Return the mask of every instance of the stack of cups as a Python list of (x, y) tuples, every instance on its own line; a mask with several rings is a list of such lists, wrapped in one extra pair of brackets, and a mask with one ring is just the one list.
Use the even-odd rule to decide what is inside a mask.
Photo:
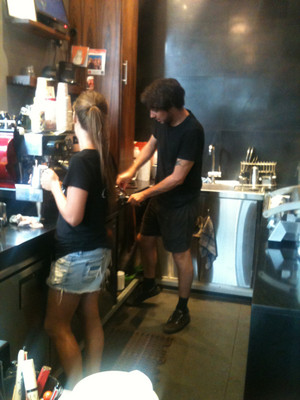
[(57, 87), (56, 106), (56, 126), (57, 130), (62, 132), (72, 130), (72, 122), (73, 124), (72, 113), (71, 98), (68, 94), (68, 84), (63, 82), (59, 82)]
[(48, 79), (43, 77), (38, 77), (37, 80), (37, 82), (35, 94), (35, 98), (40, 99), (44, 99), (48, 97)]
[(56, 104), (55, 97), (51, 97), (46, 100), (45, 117), (45, 130), (50, 130), (52, 131), (56, 129)]
[(52, 131), (56, 129), (56, 104), (54, 88), (53, 86), (48, 86), (48, 95), (46, 100), (45, 111), (45, 130), (50, 131), (48, 130), (52, 130)]
[(36, 133), (44, 131), (45, 127), (45, 120), (46, 100), (48, 97), (48, 79), (43, 77), (37, 77), (37, 83), (36, 90), (30, 117), (31, 119), (31, 128), (32, 132), (36, 132)]

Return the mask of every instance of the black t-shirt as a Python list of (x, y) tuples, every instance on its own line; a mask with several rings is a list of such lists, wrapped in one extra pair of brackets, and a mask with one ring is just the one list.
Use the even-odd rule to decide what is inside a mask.
[(202, 126), (192, 113), (189, 111), (189, 115), (180, 125), (173, 127), (166, 124), (161, 124), (155, 121), (155, 127), (154, 136), (157, 141), (157, 156), (158, 154), (157, 168), (156, 183), (161, 181), (172, 173), (174, 169), (177, 158), (185, 160), (193, 161), (194, 164), (183, 183), (175, 188), (158, 196), (158, 200), (165, 205), (172, 207), (177, 207), (183, 205), (199, 196), (200, 191), (202, 184), (201, 176), (202, 166), (202, 159), (204, 144), (204, 131)]
[(90, 149), (85, 149), (74, 155), (71, 160), (68, 171), (63, 181), (63, 187), (66, 195), (69, 186), (77, 187), (87, 191), (88, 195), (83, 219), (81, 223), (74, 227), (67, 223), (59, 213), (56, 231), (56, 259), (70, 253), (77, 251), (86, 251), (95, 249), (101, 247), (109, 247), (105, 225), (107, 206), (106, 191), (101, 179), (99, 154), (96, 150)]

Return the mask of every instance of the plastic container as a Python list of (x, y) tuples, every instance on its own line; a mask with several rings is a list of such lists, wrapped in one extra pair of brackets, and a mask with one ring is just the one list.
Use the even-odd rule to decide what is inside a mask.
[(147, 182), (150, 180), (151, 170), (151, 160), (149, 160), (139, 169), (137, 177), (138, 180)]
[(118, 291), (122, 291), (125, 287), (125, 272), (120, 270), (118, 271), (117, 272), (117, 289)]

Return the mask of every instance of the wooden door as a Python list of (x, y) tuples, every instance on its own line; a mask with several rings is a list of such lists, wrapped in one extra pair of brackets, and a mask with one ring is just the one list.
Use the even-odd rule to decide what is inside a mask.
[(122, 54), (122, 98), (121, 121), (121, 128), (120, 145), (121, 149), (120, 160), (120, 171), (126, 168), (133, 162), (133, 154), (135, 131), (135, 115), (136, 93), (137, 59), (138, 16), (138, 0), (122, 0), (122, 44), (121, 48)]
[[(137, 30), (138, 0), (70, 0), (69, 9), (70, 26), (74, 29), (75, 33), (72, 39), (72, 44), (87, 46), (91, 48), (107, 49), (105, 76), (94, 76), (96, 90), (104, 94), (109, 104), (109, 126), (111, 138), (111, 151), (120, 171), (132, 161), (134, 133), (136, 76)], [(121, 59), (128, 60), (127, 85), (122, 84), (123, 64)], [(86, 68), (78, 71), (77, 77), (81, 84), (85, 85), (86, 77)]]

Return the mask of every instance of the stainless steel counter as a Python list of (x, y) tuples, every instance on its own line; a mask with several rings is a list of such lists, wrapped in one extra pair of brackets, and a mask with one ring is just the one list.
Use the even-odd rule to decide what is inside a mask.
[[(211, 268), (207, 263), (207, 258), (202, 258), (199, 249), (199, 238), (194, 238), (192, 244), (192, 257), (194, 269), (194, 276), (192, 288), (196, 290), (207, 291), (237, 296), (252, 297), (253, 273), (257, 263), (258, 232), (262, 211), (263, 193), (233, 190), (233, 185), (219, 184), (204, 184), (200, 195), (198, 215), (203, 217), (210, 216), (213, 226), (216, 242), (217, 256)], [(160, 242), (159, 251), (159, 262), (161, 270), (163, 285), (178, 286), (178, 275), (171, 254), (165, 251)]]
[[(218, 181), (217, 183), (203, 183), (201, 192), (212, 192), (217, 193), (218, 196), (224, 198), (231, 198), (243, 200), (264, 200), (264, 193), (256, 190), (244, 190), (240, 187), (236, 181)], [(225, 182), (221, 184), (220, 182)]]

